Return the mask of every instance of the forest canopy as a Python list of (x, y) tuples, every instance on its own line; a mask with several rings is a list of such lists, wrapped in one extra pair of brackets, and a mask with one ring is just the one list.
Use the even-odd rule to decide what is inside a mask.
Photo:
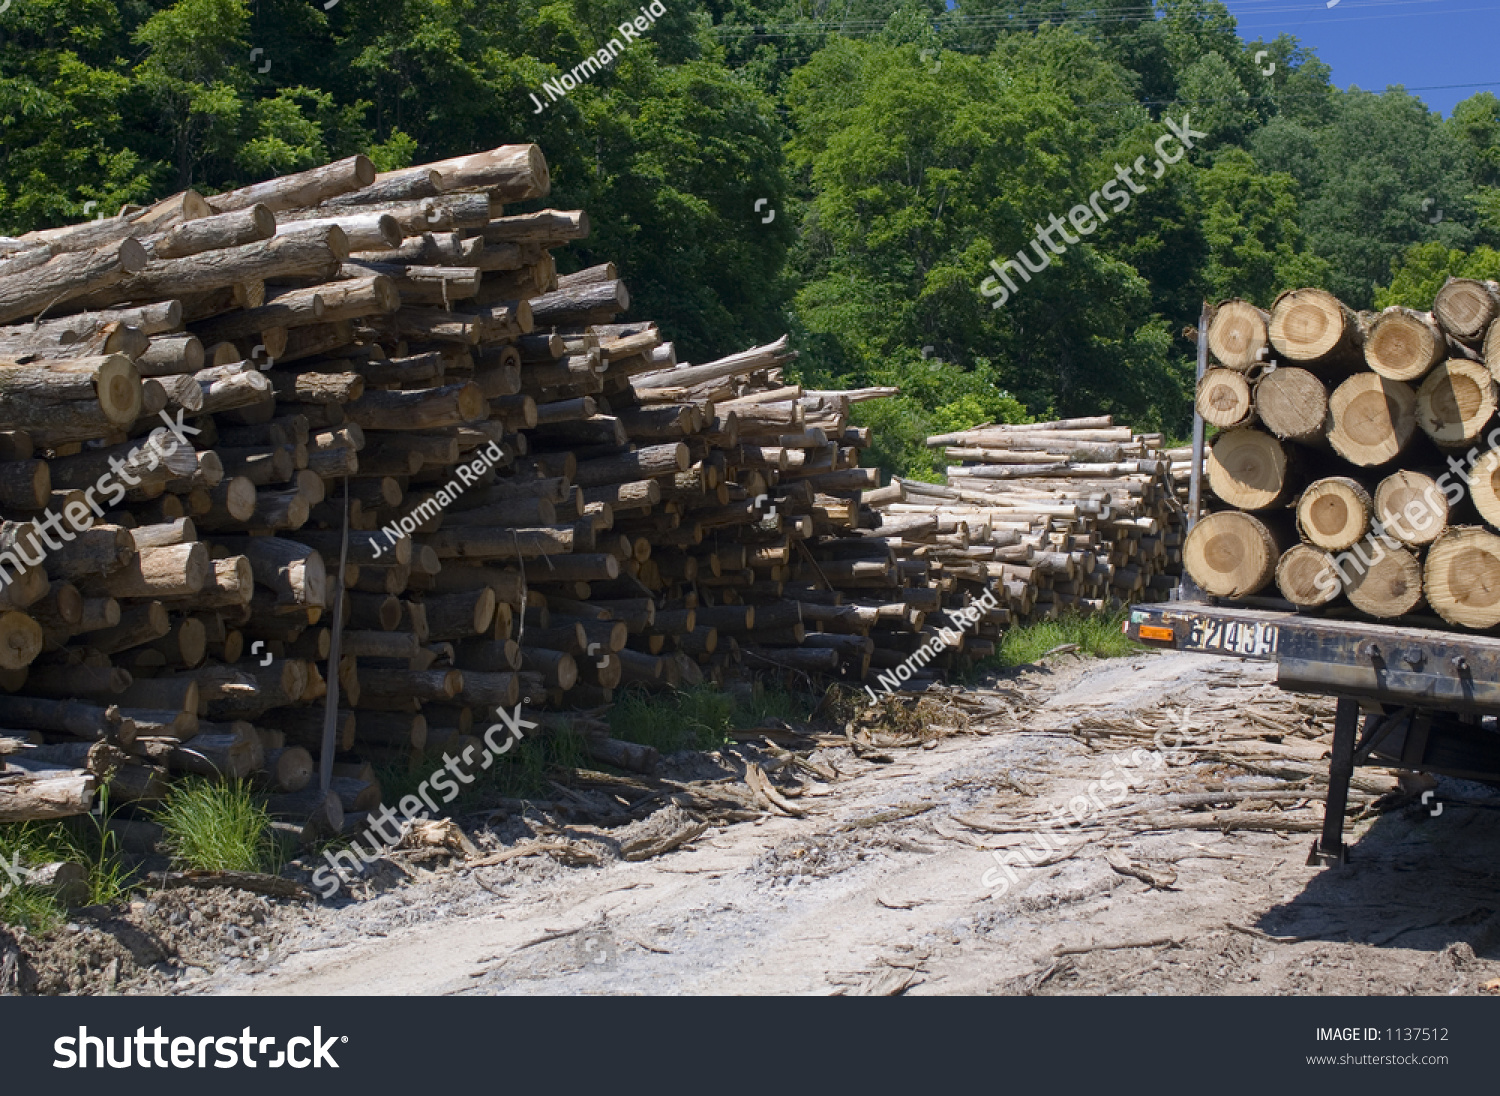
[[(512, 142), (540, 143), (553, 172), (548, 206), (587, 209), (594, 233), (560, 256), (569, 269), (615, 261), (641, 315), (658, 319), (683, 360), (702, 360), (792, 331), (804, 381), (901, 385), (901, 398), (868, 406), (883, 467), (933, 475), (922, 436), (984, 422), (1107, 412), (1180, 436), (1189, 418), (1193, 347), (1182, 332), (1196, 324), (1201, 302), (1241, 295), (1265, 307), (1284, 287), (1323, 284), (1355, 308), (1427, 304), (1446, 276), (1500, 277), (1500, 100), (1488, 92), (1466, 99), (1446, 120), (1401, 88), (1337, 90), (1326, 65), (1291, 37), (1246, 41), (1221, 3), (1157, 0), (1153, 13), (1132, 0), (971, 0), (948, 7), (939, 0), (669, 0), (651, 28), (556, 102), (541, 89), (606, 44), (640, 8), (624, 0), (334, 0), (119, 0), (24, 0), (0, 14), (0, 234), (81, 220), (191, 187), (207, 194), (362, 151), (383, 170)], [(992, 270), (1141, 156), (1152, 164), (1168, 117), (1206, 134), (1097, 230), (1069, 245), (998, 309), (979, 290)]]

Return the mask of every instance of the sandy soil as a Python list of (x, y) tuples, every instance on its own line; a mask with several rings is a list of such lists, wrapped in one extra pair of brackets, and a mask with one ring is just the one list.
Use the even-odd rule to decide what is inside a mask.
[[(1480, 786), (1443, 780), (1424, 805), (1414, 793), (1374, 800), (1395, 781), (1369, 769), (1353, 808), (1351, 864), (1326, 870), (1304, 864), (1321, 806), (1320, 765), (1330, 704), (1282, 695), (1271, 683), (1272, 667), (1190, 654), (1152, 654), (1112, 662), (1063, 663), (960, 695), (959, 733), (943, 733), (916, 747), (882, 749), (879, 736), (848, 744), (826, 737), (777, 768), (752, 747), (675, 760), (668, 773), (738, 784), (749, 760), (768, 765), (792, 810), (710, 828), (677, 850), (639, 862), (618, 857), (631, 827), (669, 832), (690, 819), (675, 805), (612, 835), (538, 817), (510, 820), (488, 839), (489, 848), (514, 847), (540, 833), (594, 850), (579, 867), (539, 854), (478, 868), (456, 862), (381, 876), (360, 900), (328, 905), (220, 899), (222, 910), (199, 927), (200, 957), (188, 964), (171, 957), (125, 989), (216, 994), (1475, 994), (1500, 977), (1500, 795)], [(994, 853), (1035, 844), (1039, 821), (1070, 803), (1084, 824), (1041, 862), (1005, 879)], [(1125, 794), (1099, 794), (1099, 781), (1129, 771)], [(1255, 829), (1219, 829), (1226, 811)], [(150, 916), (191, 918), (177, 906)]]

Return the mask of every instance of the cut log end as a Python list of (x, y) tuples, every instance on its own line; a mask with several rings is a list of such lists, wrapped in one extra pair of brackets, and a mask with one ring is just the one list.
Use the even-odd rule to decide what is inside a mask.
[(1326, 605), (1338, 597), (1343, 588), (1333, 560), (1328, 552), (1305, 543), (1291, 547), (1282, 557), (1276, 568), (1276, 586), (1288, 601), (1302, 608), (1311, 608)]
[(1244, 300), (1229, 300), (1216, 307), (1208, 329), (1209, 349), (1219, 363), (1229, 369), (1244, 373), (1264, 360), (1269, 341), (1268, 334), (1268, 315)]
[(1184, 545), (1184, 564), (1194, 581), (1206, 592), (1214, 596), (1233, 598), (1250, 596), (1264, 589), (1272, 580), (1281, 554), (1271, 529), (1254, 515), (1233, 511), (1225, 511), (1206, 515), (1189, 532)]
[(1484, 364), (1463, 359), (1452, 359), (1435, 368), (1421, 386), (1417, 394), (1416, 412), (1418, 425), (1440, 446), (1467, 446), (1477, 440), (1496, 411), (1496, 384), (1489, 370)]
[(1203, 376), (1195, 403), (1199, 413), (1207, 423), (1223, 428), (1231, 428), (1247, 423), (1254, 412), (1255, 406), (1249, 382), (1243, 374), (1230, 369), (1211, 369)]
[(1357, 481), (1343, 477), (1332, 477), (1317, 481), (1304, 490), (1297, 503), (1298, 526), (1305, 540), (1317, 547), (1332, 551), (1342, 550), (1355, 544), (1369, 532), (1373, 502), (1369, 494)]
[(1326, 387), (1313, 373), (1297, 367), (1280, 367), (1265, 374), (1257, 384), (1255, 394), (1256, 410), (1262, 424), (1278, 437), (1304, 444), (1322, 444), (1327, 429), (1328, 397)]
[[(1432, 477), (1414, 471), (1399, 471), (1383, 479), (1377, 488), (1374, 498), (1374, 514), (1387, 534), (1409, 546), (1431, 544), (1448, 525), (1448, 500)], [(1500, 519), (1500, 482), (1492, 479), (1500, 470), (1500, 453), (1490, 452), (1480, 459), (1471, 474), (1471, 490), (1482, 514), (1489, 520)], [(1486, 494), (1494, 503), (1491, 517), (1480, 498)]]
[(1369, 373), (1353, 375), (1339, 385), (1330, 397), (1329, 410), (1332, 421), (1328, 437), (1335, 450), (1353, 464), (1368, 467), (1384, 464), (1394, 459), (1409, 443), (1416, 430), (1416, 395), (1408, 385)]
[[(1415, 610), (1423, 601), (1422, 566), (1413, 553), (1393, 544), (1372, 542), (1366, 552), (1371, 558), (1367, 566), (1358, 559), (1349, 559), (1350, 579), (1346, 591), (1350, 602), (1363, 612), (1381, 619), (1400, 617)], [(1500, 579), (1500, 556), (1496, 556), (1497, 579)], [(1500, 584), (1496, 584), (1497, 599), (1500, 599)]]
[(1265, 509), (1282, 500), (1288, 491), (1288, 464), (1286, 451), (1277, 439), (1261, 431), (1243, 428), (1226, 432), (1214, 441), (1208, 463), (1209, 485), (1216, 495), (1232, 506), (1247, 510)]
[(1457, 626), (1474, 629), (1488, 629), (1500, 624), (1500, 536), (1476, 527), (1453, 527), (1444, 532), (1429, 549), (1424, 574), (1428, 603), (1443, 619)]

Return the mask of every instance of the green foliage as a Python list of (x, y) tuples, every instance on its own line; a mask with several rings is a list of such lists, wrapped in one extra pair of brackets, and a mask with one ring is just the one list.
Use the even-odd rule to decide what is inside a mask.
[(278, 871), (278, 847), (272, 834), (269, 815), (243, 782), (215, 782), (200, 777), (175, 782), (154, 817), (164, 830), (166, 846), (176, 863), (189, 870), (261, 872)]
[(969, 370), (931, 356), (924, 360), (909, 353), (895, 354), (890, 365), (871, 370), (862, 380), (871, 384), (900, 387), (900, 395), (854, 405), (852, 417), (856, 424), (872, 428), (872, 445), (864, 454), (863, 464), (877, 466), (887, 474), (940, 483), (945, 462), (939, 450), (926, 447), (926, 438), (935, 434), (953, 432), (988, 423), (1017, 423), (1034, 421), (1022, 405), (998, 386), (996, 370), (984, 359)]
[(1058, 647), (1076, 645), (1078, 654), (1104, 658), (1123, 657), (1144, 649), (1124, 636), (1121, 627), (1126, 615), (1122, 612), (1092, 616), (1066, 615), (1056, 620), (1044, 621), (1012, 628), (1005, 633), (993, 660), (999, 667), (1008, 668), (1034, 663)]
[(1482, 245), (1471, 252), (1447, 248), (1442, 243), (1433, 242), (1412, 247), (1394, 266), (1391, 283), (1377, 290), (1374, 307), (1383, 309), (1397, 304), (1425, 311), (1430, 307), (1437, 293), (1450, 276), (1483, 280), (1500, 279), (1500, 251)]
[(1205, 277), (1212, 300), (1236, 296), (1259, 302), (1269, 302), (1285, 287), (1324, 284), (1329, 276), (1328, 262), (1308, 252), (1297, 218), (1298, 206), (1296, 182), (1290, 174), (1257, 172), (1252, 156), (1241, 149), (1227, 149), (1207, 171), (1201, 172), (1196, 181), (1203, 232), (1210, 249)]
[[(1417, 304), (1435, 276), (1487, 265), (1487, 248), (1500, 248), (1500, 97), (1478, 93), (1443, 120), (1398, 87), (1379, 94), (1332, 87), (1329, 67), (1290, 35), (1248, 42), (1218, 0), (969, 0), (951, 7), (942, 0), (685, 0), (564, 98), (538, 109), (530, 96), (609, 42), (637, 0), (550, 0), (541, 6), (483, 0), (360, 0), (330, 9), (301, 0), (28, 0), (7, 11), (0, 43), (0, 231), (11, 235), (151, 201), (190, 186), (208, 193), (364, 151), (381, 171), (521, 140), (540, 143), (552, 169), (551, 207), (588, 209), (593, 234), (557, 255), (564, 271), (613, 260), (631, 290), (634, 316), (658, 319), (684, 360), (704, 361), (794, 331), (802, 376), (824, 383), (900, 383), (900, 401), (860, 407), (883, 468), (930, 478), (938, 473), (920, 435), (996, 418), (1110, 412), (1140, 428), (1185, 434), (1190, 416), (1192, 350), (1172, 334), (1196, 321), (1201, 300), (1240, 295), (1265, 306), (1284, 287), (1324, 284), (1358, 309), (1397, 296)], [(995, 263), (1014, 257), (1052, 216), (1065, 217), (1137, 157), (1152, 165), (1169, 117), (1208, 135), (1093, 233), (1069, 245), (998, 309), (980, 292)], [(929, 344), (946, 363), (935, 386), (913, 367), (913, 351)]]
[[(29, 822), (0, 825), (0, 858), (12, 864), (17, 856), (23, 869), (64, 861), (78, 864), (87, 872), (87, 892), (82, 901), (84, 905), (109, 905), (119, 900), (129, 888), (129, 875), (120, 858), (117, 839), (103, 821), (109, 816), (107, 792), (101, 794), (101, 813), (51, 822)], [(67, 912), (54, 896), (34, 886), (13, 885), (0, 900), (0, 924), (16, 925), (38, 932), (56, 927), (64, 920)], [(10, 881), (9, 875), (0, 875), (0, 888)]]
[(653, 746), (665, 754), (686, 749), (710, 750), (726, 744), (733, 725), (734, 701), (728, 694), (708, 685), (703, 685), (669, 694), (654, 694), (628, 689), (610, 711), (609, 718), (612, 736), (623, 740)]
[(628, 689), (609, 712), (611, 735), (622, 740), (653, 746), (664, 754), (685, 750), (714, 750), (728, 743), (732, 729), (757, 726), (769, 717), (795, 723), (809, 718), (813, 705), (810, 701), (776, 688), (768, 688), (757, 682), (749, 699), (745, 702), (706, 684), (665, 694)]

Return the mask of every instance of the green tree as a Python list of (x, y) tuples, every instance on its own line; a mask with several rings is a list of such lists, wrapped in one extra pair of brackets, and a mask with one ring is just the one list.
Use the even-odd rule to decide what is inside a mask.
[(1411, 247), (1394, 265), (1390, 283), (1378, 289), (1375, 295), (1375, 307), (1382, 308), (1400, 305), (1425, 311), (1429, 309), (1438, 292), (1450, 277), (1492, 280), (1500, 277), (1500, 252), (1484, 245), (1470, 252), (1447, 248), (1437, 241)]
[(1266, 305), (1283, 289), (1294, 286), (1326, 284), (1330, 273), (1326, 260), (1307, 251), (1301, 230), (1295, 180), (1286, 173), (1259, 174), (1249, 153), (1241, 149), (1227, 149), (1217, 158), (1212, 167), (1197, 174), (1198, 213), (1208, 245), (1209, 257), (1204, 276), (1209, 297), (1216, 299), (1238, 296)]

